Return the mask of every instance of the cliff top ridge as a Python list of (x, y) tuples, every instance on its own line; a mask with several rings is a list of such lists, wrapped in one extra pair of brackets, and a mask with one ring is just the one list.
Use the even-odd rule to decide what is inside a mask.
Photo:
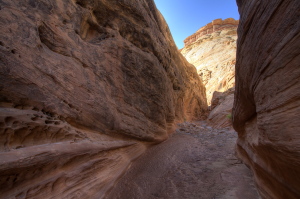
[(216, 19), (204, 26), (200, 28), (197, 32), (190, 36), (185, 39), (184, 42), (185, 46), (189, 45), (194, 42), (200, 37), (204, 35), (210, 34), (214, 32), (219, 31), (226, 29), (237, 28), (238, 24), (239, 24), (239, 20), (236, 20), (232, 18), (228, 18), (223, 20), (221, 19)]

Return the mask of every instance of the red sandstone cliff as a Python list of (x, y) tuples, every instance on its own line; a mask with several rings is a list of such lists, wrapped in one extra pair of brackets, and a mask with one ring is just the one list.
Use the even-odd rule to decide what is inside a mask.
[(33, 1), (1, 0), (0, 6), (0, 198), (102, 198), (128, 167), (133, 160), (144, 152), (149, 143), (156, 143), (167, 139), (176, 121), (202, 117), (207, 108), (204, 87), (194, 67), (186, 61), (176, 48), (166, 23), (152, 1), (123, 0), (119, 1), (103, 0), (92, 1), (80, 0)]
[(257, 1), (237, 0), (238, 5), (241, 18), (238, 30), (237, 61), (236, 66), (236, 89), (233, 113), (233, 124), (239, 136), (237, 144), (237, 150), (238, 154), (246, 164), (248, 164), (255, 174), (255, 179), (263, 198), (282, 199), (300, 199), (300, 93), (300, 22), (299, 18), (300, 14), (300, 0)]

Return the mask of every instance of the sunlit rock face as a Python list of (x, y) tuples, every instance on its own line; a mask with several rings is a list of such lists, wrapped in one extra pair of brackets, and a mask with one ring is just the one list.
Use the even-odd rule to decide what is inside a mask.
[(236, 29), (238, 25), (239, 21), (232, 18), (228, 18), (224, 20), (220, 19), (213, 20), (210, 24), (209, 22), (206, 26), (200, 28), (197, 32), (190, 36), (185, 39), (184, 42), (185, 46), (187, 46), (193, 43), (203, 36), (224, 30), (232, 29)]
[(299, 48), (300, 44), (300, 25), (299, 20), (300, 0), (261, 1), (255, 0), (251, 1), (241, 0), (237, 0), (239, 11), (241, 16), (238, 31), (237, 60), (236, 67), (236, 89), (233, 113), (233, 124), (239, 135), (237, 146), (238, 155), (242, 158), (244, 162), (250, 166), (254, 173), (256, 182), (263, 198), (300, 198), (300, 110), (300, 52)]
[(197, 69), (198, 74), (200, 75), (206, 88), (207, 99), (210, 106), (212, 98), (214, 91), (223, 92), (233, 87), (235, 82), (234, 77), (235, 73), (234, 68), (236, 57), (236, 49), (237, 31), (238, 21), (231, 18), (223, 20), (217, 19), (212, 22), (201, 28), (194, 34), (185, 39), (185, 47), (180, 51), (188, 61), (194, 65)]
[(233, 99), (235, 80), (235, 69), (234, 69), (236, 58), (236, 50), (237, 32), (238, 20), (230, 18), (224, 20), (220, 19), (215, 20), (200, 29), (194, 34), (185, 39), (185, 47), (180, 51), (190, 63), (194, 64), (200, 77), (201, 77), (206, 88), (206, 93), (208, 102), (211, 111), (208, 117), (208, 121), (213, 127), (217, 128), (232, 127), (231, 118), (231, 112), (233, 103)]
[(0, 7), (0, 162), (0, 198), (102, 198), (129, 166), (132, 161), (146, 150), (147, 143), (158, 143), (168, 138), (168, 134), (172, 132), (173, 125), (178, 121), (201, 118), (206, 113), (207, 107), (204, 87), (194, 67), (178, 52), (167, 25), (152, 1), (124, 0), (119, 1), (103, 0), (42, 0), (38, 1), (28, 0), (0, 0)]

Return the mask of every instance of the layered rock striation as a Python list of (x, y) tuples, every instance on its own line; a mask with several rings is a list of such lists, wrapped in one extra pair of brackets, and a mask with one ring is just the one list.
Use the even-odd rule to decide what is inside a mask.
[(288, 198), (292, 199), (300, 198), (300, 133), (300, 53), (299, 49), (300, 43), (300, 23), (299, 19), (300, 1), (296, 0), (261, 1), (253, 0), (255, 1), (237, 0), (241, 18), (238, 30), (237, 60), (236, 63), (236, 87), (233, 114), (233, 124), (238, 134), (237, 151), (239, 156), (253, 171), (255, 175), (255, 179), (263, 198), (272, 198), (277, 199)]
[[(212, 97), (215, 91), (223, 92), (233, 87), (235, 82), (234, 77), (235, 74), (234, 67), (236, 59), (236, 51), (237, 29), (237, 25), (233, 26), (224, 26), (222, 30), (217, 31), (211, 34), (206, 34), (199, 37), (194, 42), (187, 45), (180, 51), (188, 61), (194, 65), (197, 69), (198, 74), (200, 75), (206, 88), (206, 93), (209, 106), (211, 103)], [(228, 21), (228, 19), (223, 21), (223, 22)], [(233, 20), (231, 17), (229, 20)], [(206, 28), (206, 26), (200, 29)]]
[[(224, 20), (218, 19), (201, 28), (194, 34), (185, 40), (185, 47), (180, 51), (190, 63), (194, 64), (200, 77), (201, 77), (206, 88), (206, 94), (208, 102), (212, 111), (207, 119), (213, 127), (227, 127), (231, 126), (231, 111), (233, 103), (233, 97), (235, 81), (235, 72), (236, 52), (237, 28), (238, 20), (230, 18)], [(217, 105), (217, 109), (213, 110)]]
[(232, 18), (228, 18), (224, 20), (220, 19), (213, 20), (212, 22), (201, 28), (195, 33), (192, 35), (186, 38), (184, 41), (185, 46), (187, 46), (198, 40), (201, 37), (205, 35), (214, 33), (215, 32), (230, 29), (235, 29), (238, 27), (239, 21)]
[(150, 143), (157, 143), (167, 139), (174, 125), (178, 121), (200, 118), (205, 115), (207, 107), (204, 87), (194, 67), (178, 52), (166, 23), (152, 1), (123, 0), (119, 1), (101, 0), (75, 0), (33, 1), (1, 0), (0, 5), (0, 140), (0, 198), (102, 198), (124, 172), (135, 158), (142, 154)]

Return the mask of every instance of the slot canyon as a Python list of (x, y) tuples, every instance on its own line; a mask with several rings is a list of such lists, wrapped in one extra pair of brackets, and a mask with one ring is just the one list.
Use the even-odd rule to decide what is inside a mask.
[(185, 39), (183, 48), (178, 50), (166, 21), (152, 0), (0, 0), (0, 199), (11, 199), (190, 199), (300, 199), (300, 0), (236, 0), (241, 19), (215, 19)]

